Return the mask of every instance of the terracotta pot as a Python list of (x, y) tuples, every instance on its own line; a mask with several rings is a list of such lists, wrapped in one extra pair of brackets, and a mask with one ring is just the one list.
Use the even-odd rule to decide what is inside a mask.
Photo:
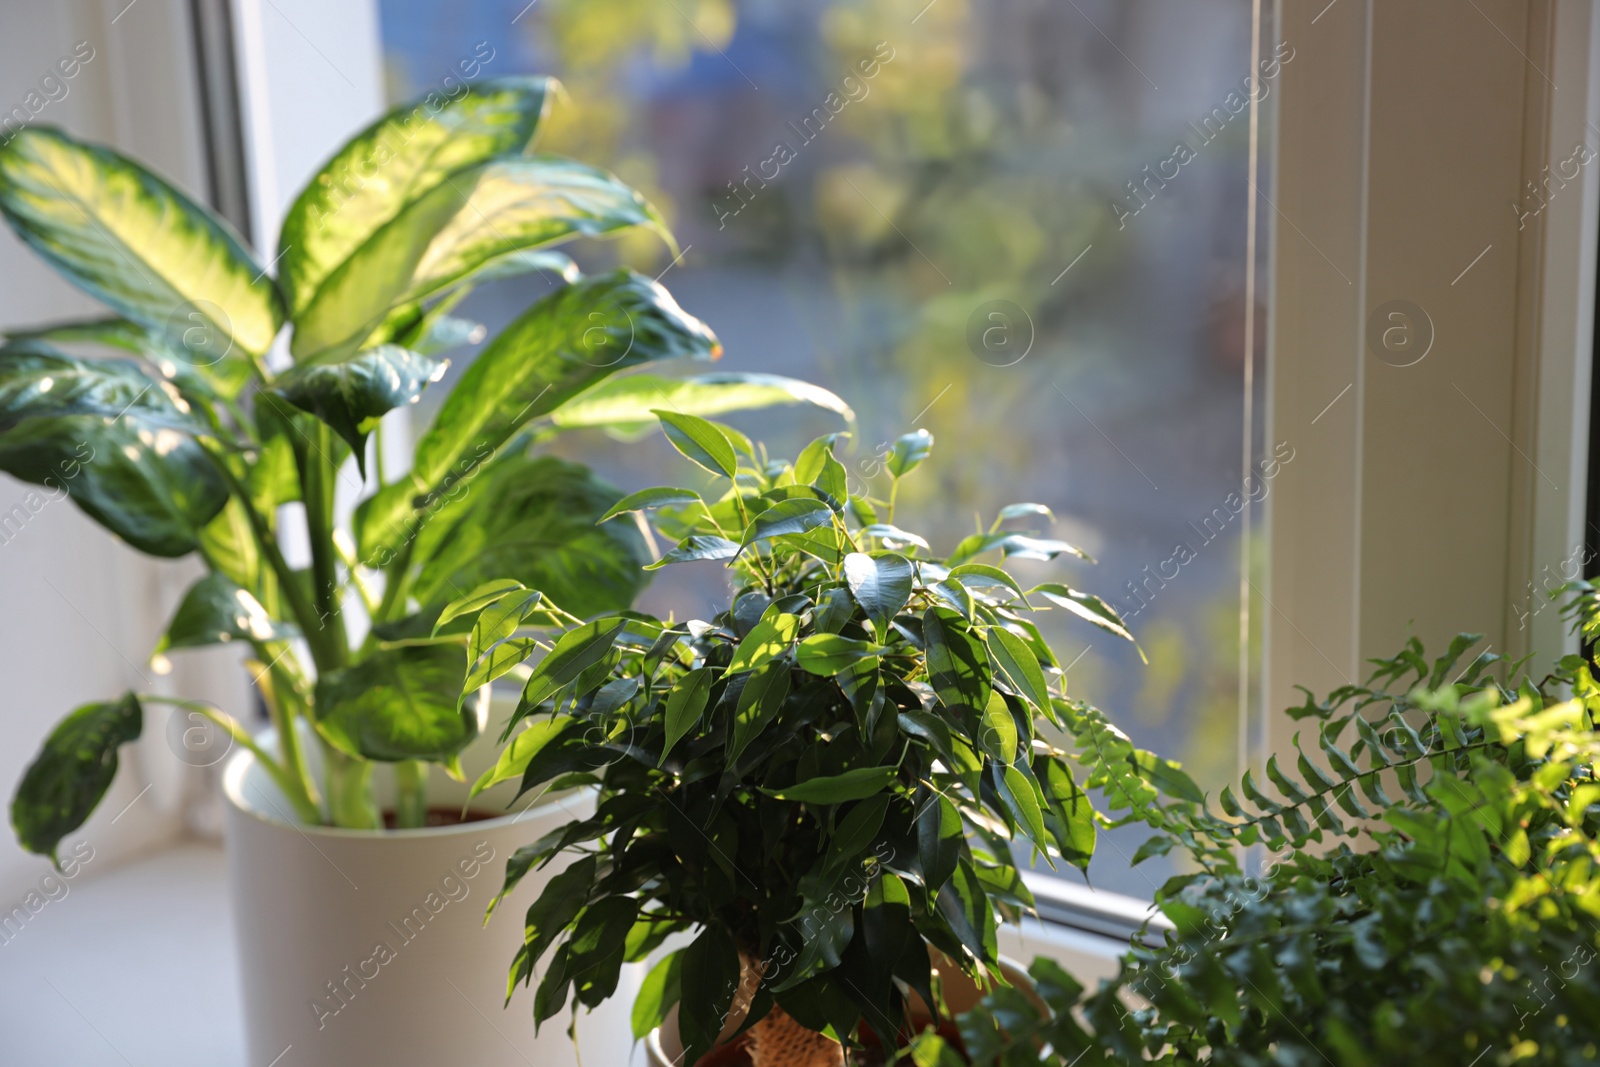
[[(951, 961), (936, 950), (930, 948), (929, 954), (935, 970), (941, 977), (945, 1001), (953, 1014), (960, 1014), (976, 1006), (983, 996), (983, 991)], [(681, 1063), (684, 1051), (677, 1029), (677, 1010), (675, 1006), (669, 1013), (663, 1025), (650, 1033), (645, 1041), (649, 1067), (687, 1067)], [(1039, 1003), (1031, 978), (1021, 965), (1002, 956), (999, 966), (1006, 979)], [(715, 1049), (700, 1061), (697, 1067), (743, 1067), (749, 1062), (740, 1054), (732, 1055)], [(912, 1009), (915, 1018), (931, 1023), (931, 1013), (927, 1013), (918, 996), (913, 1002)]]
[[(506, 975), (527, 906), (562, 864), (529, 875), (484, 928), (484, 909), (500, 888), (507, 857), (555, 826), (593, 811), (593, 795), (578, 792), (515, 814), (505, 814), (511, 783), (474, 801), (474, 810), (497, 816), (465, 824), (399, 831), (359, 831), (301, 824), (256, 759), (243, 751), (231, 757), (224, 776), (227, 852), (251, 1067), (348, 1067), (355, 1064), (471, 1064), (475, 1067), (569, 1067), (578, 1063), (561, 1019), (533, 1034), (530, 990), (522, 988), (504, 1011)], [(580, 1014), (579, 1035), (585, 1063), (625, 1064), (631, 1052), (627, 1005), (642, 976), (636, 966), (624, 969), (617, 999), (594, 1014)], [(461, 807), (469, 788), (434, 769), (429, 784), (430, 805)], [(468, 782), (496, 757), (491, 737), (464, 753)]]

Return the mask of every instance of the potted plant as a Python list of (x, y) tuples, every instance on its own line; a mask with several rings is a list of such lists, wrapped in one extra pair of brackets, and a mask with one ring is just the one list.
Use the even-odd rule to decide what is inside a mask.
[[(709, 621), (668, 622), (630, 611), (603, 615), (542, 642), (554, 598), (517, 580), (489, 583), (444, 610), (441, 625), (472, 618), (478, 672), (528, 671), (498, 763), (475, 782), (474, 791), (516, 782), (518, 793), (583, 783), (599, 787), (598, 808), (514, 852), (501, 896), (554, 862), (570, 862), (528, 909), (508, 988), (537, 981), (535, 1023), (612, 997), (624, 963), (644, 960), (676, 934), (689, 940), (654, 963), (634, 1003), (634, 1033), (642, 1038), (666, 1022), (684, 1063), (835, 1064), (890, 1050), (940, 1005), (940, 985), (993, 981), (1000, 968), (996, 926), (1033, 904), (1013, 852), (1085, 866), (1095, 845), (1095, 814), (1056, 737), (1076, 721), (1060, 665), (1030, 617), (1055, 607), (1128, 639), (1118, 615), (1100, 599), (1053, 581), (1027, 589), (985, 555), (1048, 559), (1081, 551), (1014, 525), (1051, 516), (1040, 504), (1015, 504), (941, 560), (920, 536), (894, 525), (898, 483), (929, 456), (933, 438), (921, 429), (898, 439), (884, 463), (893, 485), (886, 505), (853, 491), (830, 436), (811, 443), (793, 464), (771, 460), (737, 431), (685, 413), (656, 411), (669, 442), (714, 478), (711, 491), (662, 486), (629, 495), (605, 515), (645, 512), (674, 546), (652, 568), (699, 560), (724, 561), (733, 585), (728, 607)], [(1182, 774), (1153, 758), (1138, 774)]]
[[(296, 198), (266, 267), (217, 216), (132, 160), (43, 126), (20, 131), (0, 151), (0, 214), (41, 257), (115, 314), (11, 335), (0, 352), (0, 469), (26, 481), (64, 487), (83, 511), (137, 550), (162, 558), (196, 556), (206, 569), (175, 611), (157, 654), (225, 641), (243, 645), (273, 732), (260, 741), (223, 709), (134, 692), (75, 709), (50, 736), (16, 791), (11, 820), (24, 847), (49, 856), (93, 811), (116, 772), (118, 747), (141, 734), (145, 705), (162, 701), (218, 724), (244, 751), (226, 779), (252, 1056), (263, 1067), (293, 1041), (298, 1063), (372, 1061), (386, 1048), (417, 1063), (450, 1053), (489, 1063), (507, 1055), (499, 1035), (421, 1027), (416, 998), (453, 997), (447, 986), (402, 996), (398, 977), (373, 994), (375, 941), (411, 959), (453, 944), (443, 933), (418, 944), (379, 930), (454, 893), (507, 839), (503, 823), (428, 828), (431, 807), (460, 808), (454, 789), (484, 721), (466, 632), (432, 632), (442, 605), (486, 578), (509, 574), (558, 593), (568, 618), (627, 606), (642, 583), (645, 539), (629, 521), (598, 521), (620, 494), (580, 465), (529, 453), (530, 442), (578, 425), (633, 426), (663, 403), (709, 412), (805, 399), (849, 411), (823, 390), (771, 376), (722, 374), (672, 380), (617, 373), (659, 360), (716, 358), (717, 340), (658, 284), (626, 269), (585, 277), (552, 246), (573, 238), (666, 232), (657, 211), (611, 174), (529, 148), (557, 86), (543, 78), (495, 79), (398, 108), (343, 145)], [(443, 401), (405, 470), (384, 469), (381, 418), (416, 401), (447, 369), (437, 353), (483, 332), (450, 312), (480, 282), (539, 270), (566, 283), (529, 307), (483, 349)], [(341, 480), (364, 495), (349, 530), (337, 521), (334, 493)], [(61, 348), (82, 343), (122, 351), (132, 359), (84, 358)], [(309, 544), (309, 567), (292, 567), (283, 545), (296, 534)], [(463, 966), (398, 968), (473, 982)]]
[[(1250, 774), (1219, 796), (1220, 810), (1178, 795), (1142, 808), (1137, 817), (1157, 831), (1147, 855), (1171, 850), (1187, 857), (1189, 871), (1166, 882), (1156, 900), (1171, 929), (1135, 943), (1117, 976), (1090, 994), (1049, 959), (1031, 969), (1049, 1011), (998, 989), (960, 1027), (975, 1062), (992, 1065), (1166, 1063), (1356, 1065), (1567, 1064), (1594, 1061), (1600, 1037), (1600, 736), (1595, 729), (1600, 699), (1591, 662), (1572, 654), (1542, 679), (1486, 650), (1462, 662), (1483, 635), (1462, 634), (1434, 660), (1414, 638), (1393, 658), (1375, 660), (1373, 677), (1290, 711), (1305, 727), (1290, 769), (1273, 757), (1263, 783)], [(942, 1036), (928, 1033), (917, 1042), (915, 1064), (930, 1067), (958, 1065)], [(1586, 582), (1574, 606), (1588, 640), (1600, 635), (1600, 599)]]

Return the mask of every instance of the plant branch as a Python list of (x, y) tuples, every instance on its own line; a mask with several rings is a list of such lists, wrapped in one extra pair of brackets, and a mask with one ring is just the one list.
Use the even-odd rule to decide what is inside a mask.
[(140, 702), (164, 704), (200, 714), (224, 729), (234, 741), (240, 744), (255, 757), (294, 807), (301, 818), (314, 825), (323, 822), (320, 809), (303, 790), (299, 781), (288, 770), (281, 761), (268, 754), (235, 719), (221, 710), (203, 702), (150, 694), (139, 694)]

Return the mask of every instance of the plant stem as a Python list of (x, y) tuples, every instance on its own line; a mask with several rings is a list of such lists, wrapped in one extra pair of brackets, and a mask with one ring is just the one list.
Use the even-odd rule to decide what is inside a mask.
[(398, 828), (420, 828), (427, 824), (427, 805), (426, 788), (428, 771), (426, 762), (407, 760), (395, 764), (395, 773), (397, 785), (396, 824)]
[(348, 648), (340, 606), (337, 567), (338, 556), (332, 539), (333, 523), (334, 469), (329, 456), (332, 445), (330, 428), (319, 420), (307, 441), (307, 447), (296, 447), (312, 558), (313, 592), (319, 625), (330, 631), (329, 652), (335, 657), (334, 666), (341, 665), (346, 660)]
[(253, 505), (248, 491), (239, 481), (224, 459), (208, 447), (207, 454), (233, 494), (239, 498), (259, 548), (278, 579), (280, 590), (309, 645), (314, 660), (319, 669), (330, 669), (340, 662), (343, 651), (330, 649), (328, 641), (331, 632), (317, 625), (318, 617), (298, 580), (284, 559), (271, 531)]
[(320, 809), (305, 792), (296, 777), (290, 773), (284, 764), (264, 751), (238, 722), (221, 710), (205, 703), (151, 694), (140, 694), (140, 702), (164, 704), (200, 714), (224, 729), (233, 740), (252, 753), (292, 805), (301, 819), (312, 825), (320, 824), (322, 820)]
[(333, 825), (344, 828), (363, 829), (380, 829), (384, 826), (372, 792), (373, 764), (369, 761), (350, 757), (330, 746), (324, 745), (329, 811)]
[(403, 609), (406, 592), (409, 586), (409, 577), (410, 565), (415, 543), (414, 535), (402, 545), (385, 571), (386, 582), (382, 600), (373, 619), (374, 623), (391, 620), (397, 609)]
[(283, 661), (288, 657), (289, 645), (282, 643), (263, 643), (257, 647), (260, 668), (254, 679), (268, 709), (270, 719), (276, 729), (286, 764), (312, 802), (320, 806), (321, 798), (298, 737), (297, 718), (305, 712), (297, 677)]

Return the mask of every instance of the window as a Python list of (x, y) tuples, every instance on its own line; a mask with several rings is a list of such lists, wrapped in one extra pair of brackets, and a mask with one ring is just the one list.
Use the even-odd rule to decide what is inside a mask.
[[(898, 507), (945, 550), (1009, 502), (1042, 502), (1058, 519), (1040, 533), (1079, 545), (1100, 562), (1020, 563), (1028, 578), (1065, 581), (1115, 602), (1151, 657), (1076, 620), (1059, 619), (1050, 638), (1071, 668), (1071, 690), (1112, 711), (1139, 743), (1180, 759), (1211, 790), (1236, 777), (1260, 731), (1250, 729), (1260, 648), (1241, 592), (1262, 560), (1260, 503), (1292, 449), (1275, 453), (1260, 412), (1266, 295), (1251, 267), (1264, 265), (1269, 211), (1251, 225), (1252, 188), (1270, 188), (1262, 148), (1277, 81), (1294, 56), (1245, 0), (1160, 4), (1119, 0), (819, 0), (807, 3), (602, 0), (382, 0), (379, 9), (388, 92), (394, 102), (471, 77), (551, 72), (567, 85), (539, 146), (610, 167), (662, 208), (684, 251), (680, 259), (658, 244), (586, 248), (586, 268), (621, 259), (655, 275), (723, 337), (728, 369), (779, 373), (823, 384), (854, 405), (860, 424), (850, 465), (865, 479), (887, 441), (920, 426), (936, 435), (935, 461), (910, 481)], [(567, 444), (625, 490), (683, 477), (668, 448), (595, 437)], [(721, 578), (715, 564), (666, 571), (646, 595), (651, 610), (693, 617), (712, 608)], [(730, 420), (783, 456), (841, 424), (825, 412), (786, 409)], [(1165, 875), (1159, 862), (1129, 867), (1138, 840), (1111, 834), (1090, 872), (1095, 885), (1147, 897)], [(497, 329), (551, 283), (521, 279), (478, 292), (460, 312)]]

